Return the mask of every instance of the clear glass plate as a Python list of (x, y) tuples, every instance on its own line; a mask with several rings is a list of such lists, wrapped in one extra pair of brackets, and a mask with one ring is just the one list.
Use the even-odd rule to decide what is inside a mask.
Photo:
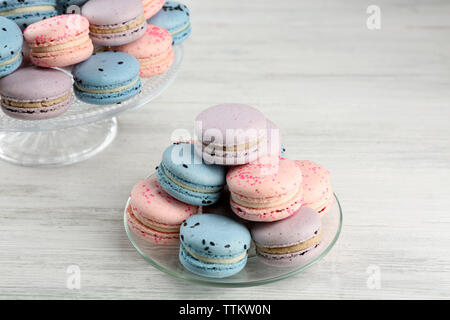
[(327, 214), (322, 217), (322, 245), (318, 247), (319, 252), (312, 258), (304, 262), (304, 264), (290, 267), (274, 267), (266, 265), (259, 260), (256, 255), (253, 242), (249, 252), (249, 256), (247, 265), (242, 271), (231, 277), (220, 279), (209, 278), (200, 276), (192, 273), (183, 267), (179, 261), (178, 257), (179, 245), (163, 246), (150, 243), (134, 233), (127, 225), (126, 210), (131, 199), (128, 199), (124, 212), (124, 224), (127, 235), (131, 243), (141, 256), (152, 265), (158, 269), (168, 274), (177, 278), (205, 285), (225, 287), (246, 287), (266, 284), (287, 278), (299, 273), (305, 270), (322, 259), (332, 248), (336, 242), (341, 232), (343, 217), (342, 209), (336, 194), (335, 197), (336, 201), (333, 206)]

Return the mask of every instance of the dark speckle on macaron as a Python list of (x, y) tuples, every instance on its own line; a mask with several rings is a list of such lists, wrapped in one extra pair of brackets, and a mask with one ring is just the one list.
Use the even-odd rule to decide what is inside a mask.
[(210, 244), (211, 246), (215, 246), (215, 243), (211, 241)]
[(223, 247), (227, 248), (230, 248), (230, 244), (227, 244)]

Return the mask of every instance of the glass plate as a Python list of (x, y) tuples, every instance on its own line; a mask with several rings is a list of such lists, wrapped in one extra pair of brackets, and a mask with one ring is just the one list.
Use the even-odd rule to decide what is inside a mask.
[(332, 248), (336, 242), (341, 232), (343, 218), (342, 209), (336, 194), (335, 197), (336, 201), (333, 206), (327, 214), (322, 217), (322, 245), (318, 247), (319, 252), (312, 258), (301, 265), (290, 267), (274, 267), (266, 265), (259, 260), (256, 255), (253, 242), (249, 252), (249, 256), (247, 265), (242, 271), (231, 277), (219, 279), (203, 277), (192, 273), (183, 267), (179, 261), (178, 257), (179, 245), (166, 246), (156, 245), (144, 240), (133, 232), (127, 225), (126, 210), (131, 199), (128, 199), (124, 212), (124, 224), (127, 235), (131, 243), (141, 256), (156, 268), (168, 274), (177, 278), (205, 285), (225, 287), (244, 287), (261, 285), (284, 279), (299, 273), (305, 270), (322, 259)]

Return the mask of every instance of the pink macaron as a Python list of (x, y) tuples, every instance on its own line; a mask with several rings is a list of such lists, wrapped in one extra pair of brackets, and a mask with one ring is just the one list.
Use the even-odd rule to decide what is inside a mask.
[(88, 59), (93, 54), (93, 44), (89, 36), (89, 22), (85, 17), (76, 14), (58, 16), (39, 21), (27, 27), (24, 32), (24, 37), (30, 48), (30, 59), (36, 65), (42, 67), (63, 67), (73, 65)]
[(170, 34), (166, 29), (153, 25), (148, 25), (145, 35), (138, 40), (125, 45), (113, 48), (115, 50), (125, 52), (135, 57), (139, 61), (141, 77), (148, 78), (158, 75), (166, 71), (172, 66), (174, 59), (174, 54), (172, 46), (172, 39)]
[(130, 197), (130, 204), (127, 210), (127, 219), (129, 227), (138, 235), (144, 239), (153, 243), (164, 245), (179, 243), (179, 229), (181, 224), (190, 216), (197, 213), (198, 207), (183, 203), (177, 200), (165, 192), (158, 184), (156, 177), (151, 177), (137, 183), (132, 190)]
[(165, 2), (165, 0), (142, 0), (144, 8), (144, 11), (145, 19), (148, 19), (155, 15), (163, 6)]
[(302, 175), (300, 168), (294, 161), (288, 159), (282, 158), (277, 161), (274, 157), (269, 161), (261, 161), (231, 168), (227, 175), (227, 183), (231, 194), (230, 201), (231, 208), (237, 215), (246, 220), (254, 221), (269, 222), (284, 219), (295, 213), (301, 206), (303, 202)]
[(319, 164), (308, 160), (303, 160), (299, 161), (296, 161), (302, 172), (303, 179), (302, 183), (304, 192), (304, 205), (309, 207), (316, 211), (321, 215), (323, 215), (327, 213), (333, 205), (335, 200), (332, 187), (331, 186), (330, 175), (329, 171)]

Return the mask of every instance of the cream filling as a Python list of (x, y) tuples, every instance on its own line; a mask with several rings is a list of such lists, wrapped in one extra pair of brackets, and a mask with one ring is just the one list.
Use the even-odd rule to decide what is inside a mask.
[(210, 149), (216, 149), (225, 151), (237, 151), (248, 150), (255, 146), (260, 144), (264, 138), (260, 137), (255, 141), (244, 144), (232, 146), (219, 146), (214, 144), (210, 144), (206, 142), (202, 142), (203, 146), (207, 148), (208, 151), (213, 151)]
[(142, 16), (138, 17), (135, 21), (127, 25), (119, 27), (114, 28), (110, 28), (93, 25), (92, 24), (89, 28), (92, 33), (101, 34), (107, 34), (118, 33), (129, 30), (133, 29), (141, 25), (145, 20), (145, 18), (143, 14)]
[(143, 59), (138, 59), (139, 62), (141, 66), (145, 66), (151, 64), (158, 64), (158, 63), (163, 61), (167, 59), (170, 54), (170, 52), (169, 50), (169, 54), (163, 54), (159, 57), (155, 58)]
[(180, 33), (181, 33), (187, 29), (188, 29), (191, 24), (189, 23), (181, 29), (178, 30), (174, 32), (172, 32), (172, 35), (176, 35)]
[(132, 87), (138, 82), (140, 78), (138, 76), (132, 83), (119, 87), (111, 89), (97, 89), (99, 90), (93, 89), (87, 89), (79, 87), (76, 83), (74, 84), (77, 89), (78, 90), (84, 92), (97, 94), (95, 93), (113, 93), (122, 91)]
[(10, 64), (14, 62), (19, 59), (19, 58), (21, 54), (21, 52), (19, 52), (19, 53), (14, 56), (14, 57), (9, 60), (6, 61), (2, 63), (0, 63), (0, 66), (2, 66)]
[(84, 43), (88, 43), (91, 41), (88, 34), (86, 32), (86, 34), (79, 38), (62, 44), (47, 46), (43, 46), (41, 47), (37, 46), (36, 47), (34, 42), (29, 43), (30, 47), (31, 47), (32, 53), (45, 53), (49, 52), (56, 51), (73, 48), (74, 47), (78, 47)]
[[(267, 208), (269, 204), (270, 207), (275, 207), (281, 205), (290, 201), (291, 200), (295, 199), (302, 189), (301, 187), (297, 190), (295, 190), (288, 193), (281, 198), (277, 201), (273, 202), (265, 203), (248, 202), (237, 197), (235, 193), (231, 193), (231, 197), (232, 201), (239, 205), (249, 208), (256, 208), (254, 209)], [(256, 198), (255, 201), (257, 200)]]
[(50, 107), (57, 104), (62, 103), (62, 102), (67, 100), (71, 94), (71, 91), (63, 96), (52, 100), (47, 101), (31, 102), (19, 102), (3, 98), (3, 103), (8, 106), (12, 107), (21, 108), (37, 108)]
[(162, 167), (161, 168), (161, 169), (165, 175), (170, 181), (183, 188), (186, 189), (196, 192), (208, 194), (211, 193), (216, 193), (221, 190), (222, 190), (222, 187), (220, 187), (214, 188), (208, 191), (207, 191), (200, 189), (184, 184), (176, 179)]
[(217, 259), (205, 257), (197, 254), (185, 246), (183, 244), (184, 249), (192, 256), (198, 260), (203, 262), (219, 264), (231, 264), (236, 263), (242, 260), (246, 257), (247, 253), (247, 251), (245, 251), (240, 255), (236, 257), (232, 258), (224, 259)]
[(294, 253), (306, 250), (320, 243), (322, 235), (322, 231), (321, 230), (318, 234), (307, 240), (291, 246), (283, 247), (275, 247), (273, 248), (263, 247), (256, 245), (256, 248), (259, 252), (271, 254), (285, 254)]
[(1, 12), (0, 11), (0, 16), (5, 16), (24, 13), (29, 13), (41, 11), (54, 11), (56, 7), (49, 5), (38, 5), (36, 6), (31, 6), (19, 8), (17, 8)]

